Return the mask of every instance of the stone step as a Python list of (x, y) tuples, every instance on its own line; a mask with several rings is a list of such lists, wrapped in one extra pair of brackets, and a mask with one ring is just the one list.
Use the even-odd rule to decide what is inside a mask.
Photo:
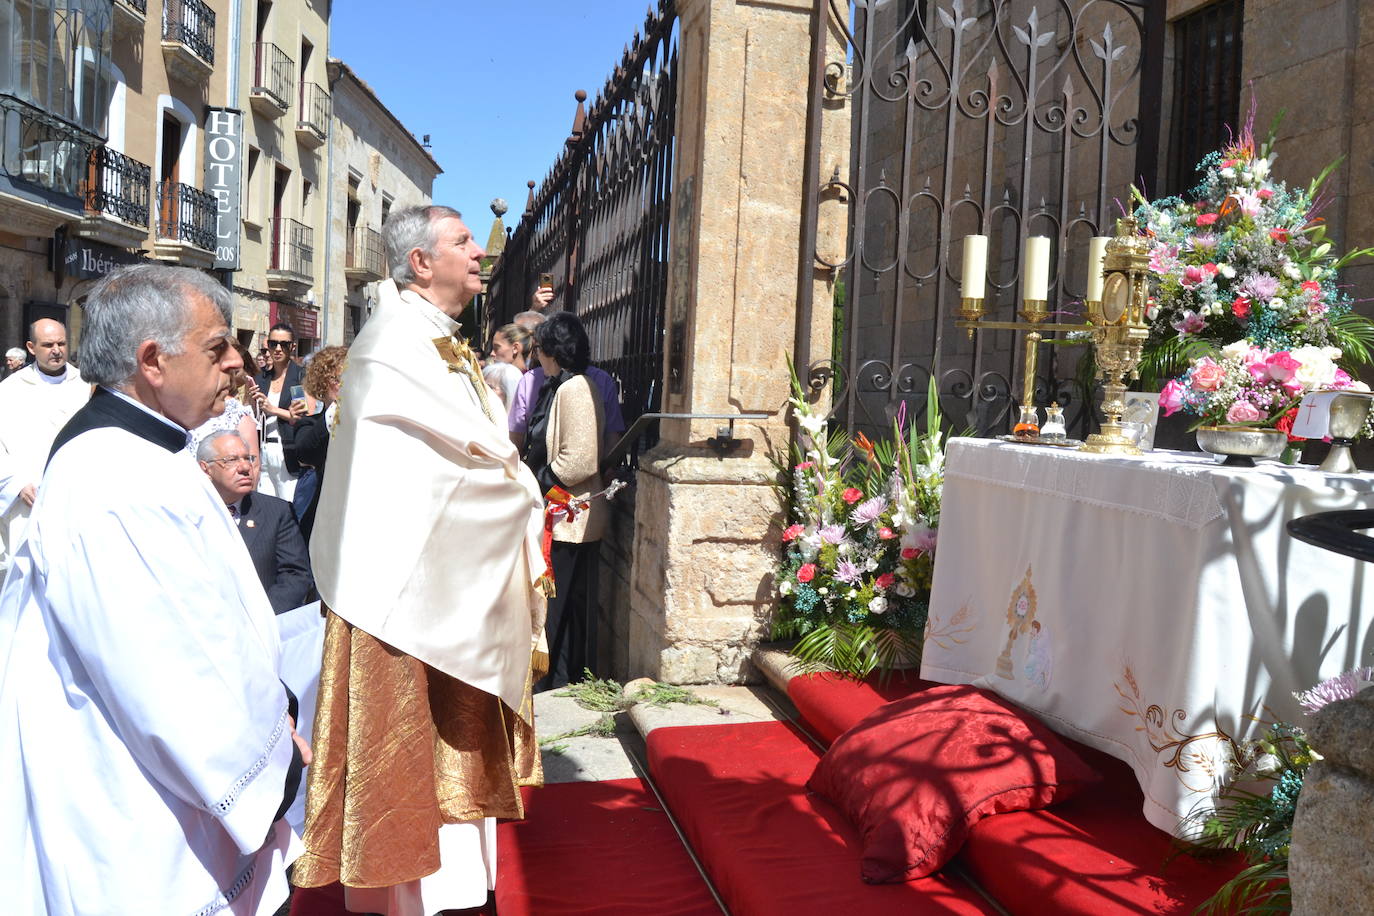
[[(705, 685), (684, 688), (694, 695), (715, 705), (673, 703), (663, 707), (645, 703), (637, 703), (629, 709), (629, 717), (642, 738), (657, 728), (679, 726), (717, 725), (781, 720), (790, 714), (784, 699), (762, 686), (727, 686)], [(653, 682), (646, 680), (629, 682), (625, 688), (627, 695), (633, 695), (639, 685)]]

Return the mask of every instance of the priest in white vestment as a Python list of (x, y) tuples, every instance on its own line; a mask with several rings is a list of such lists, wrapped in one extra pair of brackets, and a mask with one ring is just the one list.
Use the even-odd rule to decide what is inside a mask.
[(221, 410), (239, 357), (229, 343), (230, 295), (206, 275), (189, 269), (141, 265), (114, 272), (96, 285), (86, 307), (82, 363), (98, 390), (57, 436), (25, 536), (0, 591), (0, 881), (4, 913), (22, 916), (209, 916), (271, 916), (287, 897), (285, 868), (300, 846), (282, 816), (295, 795), (310, 749), (295, 736), (291, 696), (279, 679), (276, 621), (236, 528), (208, 480), (185, 451), (187, 431)]
[(9, 557), (21, 537), (35, 499), (37, 487), (52, 444), (58, 432), (89, 398), (91, 387), (68, 360), (66, 330), (62, 323), (51, 319), (37, 319), (30, 327), (27, 348), (34, 357), (33, 363), (13, 373), (0, 384), (0, 570), (7, 566)]
[(533, 643), (542, 631), (544, 600), (534, 586), (542, 576), (542, 495), (505, 431), (505, 411), (486, 388), (471, 350), (456, 336), (458, 316), (480, 288), (480, 249), (455, 210), (434, 206), (396, 210), (382, 229), (393, 279), (381, 283), (379, 306), (350, 348), (311, 545), (312, 566), (328, 616), (307, 797), (306, 851), (292, 874), (299, 888), (342, 883), (347, 911), (395, 916), (432, 916), (450, 909), (483, 906), (495, 880), (495, 818), (523, 816), (519, 786), (542, 782), (532, 728), (531, 669)]

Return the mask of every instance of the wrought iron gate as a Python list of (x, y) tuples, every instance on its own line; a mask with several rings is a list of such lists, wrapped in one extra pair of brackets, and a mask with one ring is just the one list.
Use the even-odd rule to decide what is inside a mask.
[(618, 65), (589, 108), (584, 108), (586, 93), (579, 91), (573, 129), (563, 152), (537, 190), (531, 181), (528, 204), (494, 271), (490, 286), (487, 334), (529, 306), (530, 298), (542, 274), (551, 275), (555, 292), (554, 309), (572, 310), (581, 318), (590, 337), (593, 361), (617, 380), (627, 427), (643, 413), (658, 411), (663, 364), (663, 335), (677, 81), (677, 16), (674, 0), (660, 0)]
[[(1164, 0), (824, 0), (832, 24), (843, 34), (844, 53), (814, 54), (809, 158), (819, 157), (819, 118), (832, 117), (841, 104), (851, 121), (850, 175), (819, 176), (807, 210), (812, 241), (821, 206), (844, 205), (849, 211), (849, 248), (841, 260), (829, 262), (817, 251), (816, 262), (838, 271), (834, 359), (815, 362), (799, 351), (798, 364), (810, 366), (813, 391), (833, 383), (833, 417), (851, 430), (885, 428), (903, 400), (919, 416), (930, 377), (936, 379), (943, 409), (956, 428), (973, 427), (981, 434), (1006, 430), (1007, 416), (1019, 392), (1020, 354), (1013, 331), (980, 331), (973, 341), (953, 324), (959, 300), (960, 238), (973, 233), (989, 235), (988, 317), (1011, 317), (1019, 287), (1021, 242), (1028, 234), (1052, 237), (1050, 308), (1072, 321), (1085, 288), (1087, 238), (1107, 233), (1133, 182), (1152, 189), (1158, 156)], [(1036, 381), (1037, 403), (1059, 402), (1079, 433), (1091, 423), (1091, 401), (1073, 381), (1080, 348), (1049, 346)], [(810, 284), (800, 283), (803, 316), (825, 304), (807, 302)]]

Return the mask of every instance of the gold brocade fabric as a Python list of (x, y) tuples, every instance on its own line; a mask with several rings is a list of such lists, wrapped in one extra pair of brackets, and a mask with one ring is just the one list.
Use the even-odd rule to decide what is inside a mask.
[[(431, 875), (440, 868), (438, 832), (440, 825), (484, 817), (523, 818), (519, 786), (543, 784), (538, 749), (532, 728), (505, 708), (499, 699), (448, 676), (378, 640), (329, 612), (313, 737), (314, 762), (309, 769), (304, 855), (296, 861), (292, 881), (303, 888), (338, 882), (351, 887), (388, 887)], [(527, 681), (523, 704), (532, 704), (531, 682)]]

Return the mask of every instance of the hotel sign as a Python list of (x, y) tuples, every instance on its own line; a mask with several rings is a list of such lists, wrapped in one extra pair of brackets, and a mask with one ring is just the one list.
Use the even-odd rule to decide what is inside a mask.
[(240, 265), (240, 231), (242, 148), (242, 112), (235, 109), (210, 107), (208, 113), (206, 128), (206, 189), (215, 199), (216, 228), (215, 269), (238, 270)]

